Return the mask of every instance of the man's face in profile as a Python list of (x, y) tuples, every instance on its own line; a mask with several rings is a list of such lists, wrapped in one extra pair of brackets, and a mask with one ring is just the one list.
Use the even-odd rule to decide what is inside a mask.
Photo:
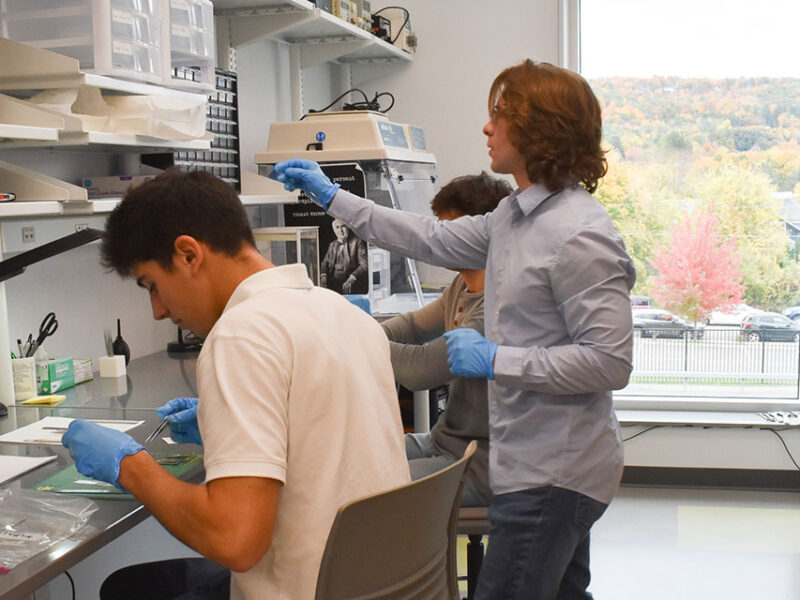
[(344, 242), (347, 238), (349, 234), (349, 230), (345, 223), (339, 219), (335, 219), (332, 224), (333, 229), (337, 239), (340, 242)]

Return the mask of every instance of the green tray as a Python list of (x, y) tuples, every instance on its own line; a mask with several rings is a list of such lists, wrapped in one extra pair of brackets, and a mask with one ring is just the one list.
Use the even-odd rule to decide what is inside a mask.
[[(133, 495), (103, 482), (94, 480), (79, 473), (74, 464), (47, 478), (34, 486), (35, 490), (61, 493), (101, 499), (134, 499)], [(185, 475), (196, 465), (202, 461), (202, 454), (190, 455), (168, 455), (154, 455), (155, 459), (173, 476), (180, 478)]]

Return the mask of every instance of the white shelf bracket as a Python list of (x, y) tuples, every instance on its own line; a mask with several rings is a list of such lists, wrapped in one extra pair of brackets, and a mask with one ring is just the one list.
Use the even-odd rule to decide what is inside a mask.
[(240, 12), (229, 18), (230, 24), (229, 43), (234, 48), (266, 38), (274, 37), (283, 32), (288, 31), (306, 22), (313, 20), (315, 16), (313, 12), (274, 12), (274, 9), (264, 9), (262, 10), (253, 10), (252, 14), (244, 15)]
[(301, 49), (301, 68), (310, 68), (352, 53), (367, 46), (371, 45), (371, 40), (358, 39), (339, 37), (330, 38), (308, 39), (298, 43)]

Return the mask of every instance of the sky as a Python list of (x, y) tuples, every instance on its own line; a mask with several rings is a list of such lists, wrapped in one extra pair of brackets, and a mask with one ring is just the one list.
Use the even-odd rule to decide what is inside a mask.
[(587, 78), (619, 76), (636, 77), (668, 76), (725, 78), (748, 77), (800, 77), (800, 0), (581, 0), (581, 73)]

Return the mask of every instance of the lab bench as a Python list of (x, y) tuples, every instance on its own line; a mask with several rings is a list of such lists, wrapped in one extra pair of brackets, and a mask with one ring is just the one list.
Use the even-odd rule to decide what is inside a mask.
[[(175, 396), (197, 396), (195, 374), (196, 354), (170, 355), (163, 351), (130, 361), (127, 376), (115, 380), (98, 378), (64, 391), (67, 400), (55, 407), (9, 405), (9, 416), (0, 419), (0, 435), (49, 416), (80, 418), (145, 420), (144, 424), (129, 431), (140, 444), (161, 420), (153, 410)], [(13, 568), (6, 575), (0, 575), (0, 600), (22, 600), (63, 572), (146, 519), (150, 514), (139, 501), (120, 499), (109, 500), (95, 499), (98, 509), (91, 517), (86, 527), (73, 537), (62, 541)], [(57, 455), (57, 459), (1, 486), (16, 489), (31, 489), (39, 482), (73, 464), (68, 451), (61, 446), (0, 443), (0, 454), (22, 456), (42, 456)], [(153, 450), (198, 452), (197, 446), (165, 445), (164, 441), (156, 440), (147, 445)], [(199, 482), (204, 474), (199, 464), (185, 479)]]

